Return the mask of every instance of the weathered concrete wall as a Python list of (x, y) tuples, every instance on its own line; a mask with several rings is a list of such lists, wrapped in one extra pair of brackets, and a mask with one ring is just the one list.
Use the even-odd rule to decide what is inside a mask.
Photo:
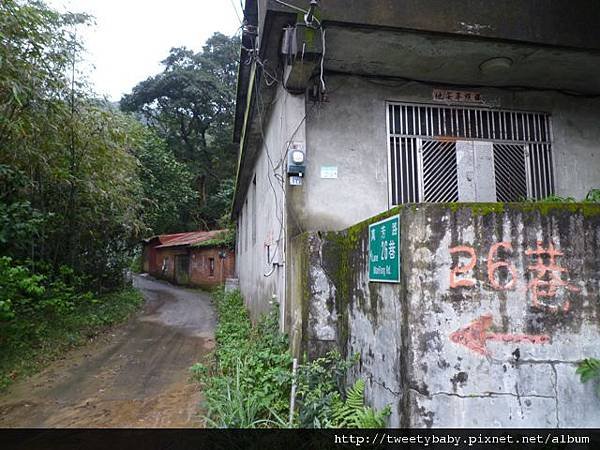
[[(452, 34), (477, 35), (488, 38), (533, 42), (548, 45), (568, 46), (599, 49), (600, 35), (597, 24), (600, 19), (600, 9), (594, 0), (579, 0), (567, 2), (563, 0), (505, 0), (500, 6), (492, 7), (489, 2), (480, 0), (453, 0), (450, 8), (446, 0), (329, 0), (321, 2), (322, 15), (325, 20), (377, 28), (402, 28)], [(290, 11), (272, 0), (259, 0), (259, 9), (262, 23), (267, 7), (284, 11)], [(292, 0), (288, 2), (305, 9), (309, 3), (303, 0)]]
[(588, 357), (600, 358), (600, 205), (467, 204), (463, 205), (419, 205), (395, 209), (384, 215), (401, 214), (401, 281), (398, 285), (368, 282), (368, 223), (381, 219), (377, 217), (341, 232), (309, 233), (302, 238), (307, 267), (302, 284), (306, 298), (303, 306), (307, 328), (298, 340), (307, 348), (335, 341), (347, 354), (360, 353), (360, 361), (350, 378), (361, 377), (367, 382), (367, 399), (376, 407), (392, 404), (391, 426), (438, 427), (600, 427), (600, 400), (592, 383), (581, 384), (575, 372), (577, 362)]
[[(279, 302), (283, 300), (285, 291), (286, 235), (286, 224), (288, 220), (286, 209), (287, 184), (286, 167), (287, 144), (290, 140), (304, 142), (304, 98), (291, 95), (279, 87), (275, 100), (270, 106), (270, 111), (261, 111), (261, 121), (263, 129), (263, 143), (253, 170), (256, 183), (251, 183), (245, 195), (244, 205), (238, 218), (238, 230), (236, 254), (237, 262), (237, 272), (241, 291), (254, 319), (270, 309), (270, 302)], [(279, 311), (285, 316), (287, 314), (284, 303)]]
[[(307, 117), (307, 172), (302, 199), (293, 203), (303, 230), (339, 230), (389, 209), (388, 196), (386, 109), (386, 101), (431, 103), (433, 87), (417, 83), (370, 80), (357, 77), (328, 75), (328, 101), (311, 109)], [(556, 194), (582, 199), (590, 189), (600, 187), (600, 99), (578, 98), (550, 92), (513, 92), (494, 89), (476, 89), (492, 102), (489, 106), (510, 110), (539, 111), (551, 114), (554, 138), (553, 149)], [(337, 166), (338, 179), (324, 179), (320, 177), (321, 166)]]

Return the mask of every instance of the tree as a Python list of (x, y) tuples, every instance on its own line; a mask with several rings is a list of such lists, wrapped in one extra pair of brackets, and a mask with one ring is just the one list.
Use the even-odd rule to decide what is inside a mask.
[(189, 214), (187, 228), (197, 228), (198, 224), (213, 227), (229, 206), (209, 200), (216, 194), (223, 191), (223, 183), (233, 178), (235, 168), (236, 148), (231, 141), (237, 70), (237, 61), (240, 42), (236, 37), (230, 38), (217, 32), (206, 43), (201, 52), (197, 53), (185, 48), (173, 48), (167, 58), (163, 61), (164, 71), (138, 84), (129, 95), (125, 95), (120, 102), (122, 110), (135, 112), (164, 139), (179, 161), (183, 162), (194, 175), (193, 188), (197, 192), (198, 204)]
[(155, 134), (152, 130), (142, 129), (140, 143), (134, 151), (140, 163), (140, 175), (144, 197), (143, 202), (142, 219), (153, 234), (162, 234), (185, 227), (186, 211), (193, 207), (197, 194), (192, 188), (193, 176), (185, 164), (178, 161), (162, 139)]
[(3, 190), (0, 199), (0, 233), (2, 250), (17, 263), (26, 263), (33, 269), (41, 263), (57, 269), (66, 264), (87, 276), (97, 288), (108, 287), (119, 282), (121, 268), (127, 263), (127, 253), (145, 231), (140, 212), (142, 190), (138, 174), (138, 161), (131, 150), (139, 143), (133, 130), (140, 124), (94, 98), (83, 83), (77, 82), (76, 64), (81, 47), (76, 39), (75, 28), (88, 22), (86, 15), (55, 12), (40, 1), (6, 0), (0, 3), (0, 178)]
[(71, 92), (71, 84), (67, 75), (74, 62), (74, 57), (81, 48), (74, 35), (74, 27), (88, 23), (89, 17), (83, 14), (61, 14), (49, 9), (42, 1), (33, 1), (3, 0), (0, 5), (0, 148), (5, 152), (15, 152), (25, 146), (20, 144), (23, 138), (28, 138), (39, 130), (40, 118), (68, 114), (68, 99)]

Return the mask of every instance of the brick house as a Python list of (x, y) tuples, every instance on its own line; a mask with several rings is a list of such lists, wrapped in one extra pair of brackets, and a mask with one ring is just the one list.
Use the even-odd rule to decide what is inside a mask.
[(157, 278), (164, 279), (176, 284), (189, 285), (204, 287), (212, 287), (223, 283), (226, 279), (234, 276), (235, 260), (235, 255), (226, 242), (227, 230), (212, 230), (153, 236), (143, 241), (143, 271)]

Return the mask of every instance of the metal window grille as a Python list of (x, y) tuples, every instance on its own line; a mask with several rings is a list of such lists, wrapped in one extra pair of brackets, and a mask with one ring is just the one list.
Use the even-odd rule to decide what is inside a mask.
[(496, 178), (497, 201), (516, 201), (527, 197), (539, 199), (554, 194), (554, 182), (551, 143), (551, 125), (549, 116), (543, 113), (493, 110), (481, 108), (466, 108), (445, 106), (406, 104), (389, 104), (388, 119), (390, 178), (390, 197), (392, 205), (422, 201), (429, 202), (458, 201), (457, 174), (454, 140), (475, 140), (492, 142), (494, 146), (494, 174)]
[(554, 181), (552, 155), (551, 147), (550, 143), (530, 143), (525, 151), (528, 158), (528, 171), (530, 175), (530, 181), (529, 196), (533, 198), (540, 199), (554, 194)]
[(422, 143), (422, 154), (423, 202), (457, 202), (459, 199), (457, 166), (456, 153), (456, 144), (453, 142), (444, 142), (432, 140), (424, 140)]
[(493, 148), (494, 160), (494, 172), (496, 184), (497, 201), (504, 202), (518, 201), (527, 197), (528, 191), (528, 177), (526, 167), (526, 145), (520, 144), (494, 144)]

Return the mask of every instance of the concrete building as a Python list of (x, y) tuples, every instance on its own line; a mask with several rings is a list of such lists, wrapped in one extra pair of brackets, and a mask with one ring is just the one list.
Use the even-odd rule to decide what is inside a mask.
[(223, 236), (227, 236), (227, 230), (214, 230), (152, 236), (143, 242), (142, 266), (144, 272), (157, 278), (164, 279), (176, 284), (196, 286), (207, 288), (218, 286), (234, 276), (235, 260), (235, 254), (223, 241)]
[[(577, 361), (588, 356), (598, 357), (600, 268), (598, 207), (580, 205), (549, 211), (522, 200), (561, 196), (580, 200), (600, 184), (600, 8), (595, 0), (508, 0), (500, 4), (475, 0), (325, 0), (317, 3), (306, 0), (246, 0), (235, 132), (240, 149), (233, 217), (237, 222), (236, 274), (253, 317), (279, 302), (282, 328), (291, 335), (294, 352), (318, 354), (336, 344), (345, 353), (360, 352), (362, 361), (353, 375), (367, 380), (366, 399), (377, 407), (392, 403), (391, 426), (598, 426), (598, 401), (590, 385), (581, 387), (574, 374)], [(369, 223), (396, 214), (400, 224), (398, 247), (402, 263), (397, 284), (375, 283), (369, 278)], [(569, 284), (560, 268), (547, 271), (555, 298), (539, 301), (530, 268), (535, 251), (555, 252), (555, 244), (572, 274), (580, 272), (579, 284)], [(485, 342), (507, 336), (495, 353), (487, 352)], [(475, 276), (463, 286), (453, 276), (471, 271)]]
[[(233, 214), (238, 225), (237, 268), (241, 288), (253, 313), (263, 312), (273, 298), (282, 303), (282, 315), (286, 315), (287, 255), (292, 237), (309, 230), (339, 230), (400, 204), (423, 202), (481, 202), (510, 201), (554, 195), (582, 199), (590, 189), (600, 186), (600, 12), (598, 2), (591, 0), (508, 1), (497, 7), (476, 0), (371, 0), (363, 1), (335, 0), (320, 1), (308, 26), (305, 17), (310, 1), (247, 0), (238, 90), (235, 136), (241, 147)], [(306, 160), (301, 185), (290, 185), (289, 160), (292, 148), (304, 152)]]

